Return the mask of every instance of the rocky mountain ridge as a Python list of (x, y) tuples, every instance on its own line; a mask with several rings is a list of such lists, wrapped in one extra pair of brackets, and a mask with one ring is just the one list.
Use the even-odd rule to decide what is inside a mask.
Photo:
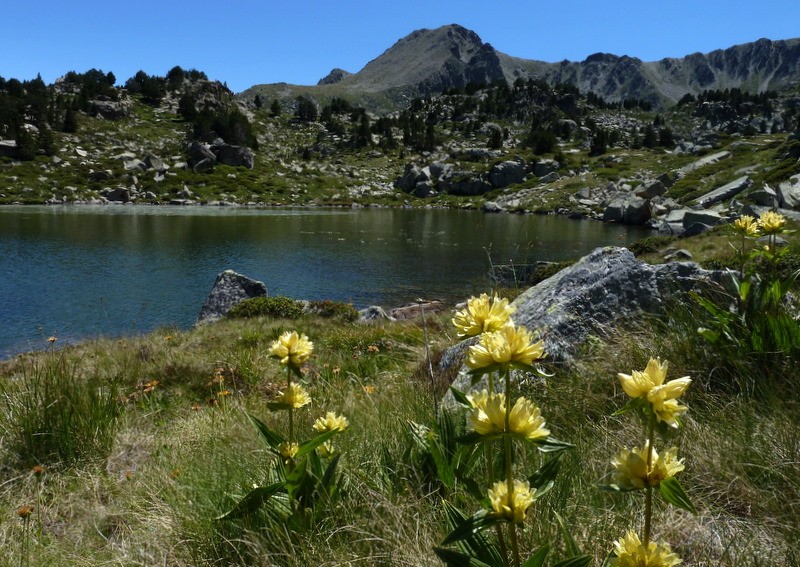
[(491, 83), (502, 79), (511, 84), (518, 79), (540, 79), (552, 84), (565, 83), (578, 87), (582, 92), (592, 92), (611, 102), (632, 99), (645, 100), (657, 107), (666, 107), (687, 95), (715, 89), (739, 88), (753, 92), (782, 89), (800, 84), (800, 39), (774, 40), (764, 39), (703, 54), (696, 53), (680, 58), (667, 58), (652, 62), (644, 62), (636, 57), (597, 53), (580, 62), (565, 61), (554, 63), (524, 59), (501, 53), (485, 42), (474, 32), (456, 24), (436, 28), (416, 30), (400, 40), (356, 73), (335, 69), (314, 88), (289, 85), (256, 85), (239, 94), (240, 99), (250, 102), (258, 95), (288, 99), (305, 93), (323, 102), (335, 96), (342, 96), (377, 111), (392, 111), (417, 96), (425, 96), (474, 83)]

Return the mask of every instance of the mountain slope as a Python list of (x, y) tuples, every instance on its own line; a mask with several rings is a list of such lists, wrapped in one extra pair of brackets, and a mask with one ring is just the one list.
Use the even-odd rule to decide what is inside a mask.
[(335, 69), (315, 87), (301, 87), (290, 85), (255, 85), (238, 96), (247, 102), (257, 95), (288, 100), (304, 93), (324, 102), (335, 96), (341, 96), (376, 111), (392, 111), (416, 96), (423, 96), (472, 83), (489, 83), (504, 79), (510, 83), (519, 78), (543, 79), (551, 84), (570, 83), (584, 92), (591, 91), (610, 101), (641, 98), (659, 107), (674, 103), (687, 93), (696, 94), (708, 89), (740, 88), (751, 91), (782, 89), (800, 84), (800, 39), (771, 41), (764, 39), (705, 54), (695, 53), (682, 58), (668, 58), (653, 62), (644, 62), (634, 57), (597, 53), (580, 62), (549, 63), (514, 57), (497, 51), (474, 32), (455, 24), (435, 28), (418, 30), (401, 39), (354, 75)]

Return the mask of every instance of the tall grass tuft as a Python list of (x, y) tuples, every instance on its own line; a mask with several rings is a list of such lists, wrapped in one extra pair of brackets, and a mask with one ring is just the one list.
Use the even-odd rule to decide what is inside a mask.
[(116, 431), (119, 406), (117, 388), (92, 375), (85, 376), (79, 371), (80, 360), (69, 360), (66, 354), (53, 352), (43, 356), (22, 362), (17, 377), (0, 381), (0, 428), (10, 455), (20, 467), (31, 467), (45, 462), (51, 467), (58, 465), (69, 466), (102, 461), (109, 457)]

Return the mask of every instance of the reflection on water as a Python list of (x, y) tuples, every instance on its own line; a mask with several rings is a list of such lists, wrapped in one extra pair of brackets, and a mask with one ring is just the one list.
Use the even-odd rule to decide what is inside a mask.
[(229, 268), (265, 282), (271, 295), (281, 294), (304, 299), (332, 299), (351, 302), (358, 307), (374, 304), (396, 306), (419, 297), (452, 301), (486, 289), (489, 262), (499, 263), (573, 259), (603, 244), (627, 244), (643, 234), (629, 228), (549, 216), (493, 215), (465, 211), (386, 209), (330, 210), (251, 210), (199, 208), (107, 206), (103, 207), (0, 207), (0, 357), (43, 346), (43, 338), (55, 334), (59, 340), (147, 331), (167, 323), (187, 327), (192, 324), (219, 271)]

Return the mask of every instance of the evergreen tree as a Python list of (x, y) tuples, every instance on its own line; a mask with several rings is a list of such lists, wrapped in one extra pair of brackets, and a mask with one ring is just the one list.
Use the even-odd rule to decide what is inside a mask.
[(78, 125), (76, 113), (72, 106), (68, 106), (65, 113), (64, 121), (62, 131), (69, 133), (75, 133), (78, 129)]
[(651, 124), (647, 124), (643, 134), (642, 145), (647, 148), (655, 148), (657, 141), (657, 136), (654, 128)]
[(675, 144), (673, 133), (671, 129), (664, 127), (659, 132), (659, 145), (665, 147), (672, 148)]
[(362, 113), (358, 124), (354, 129), (353, 142), (356, 147), (360, 148), (369, 146), (372, 142), (369, 118), (366, 113)]
[(47, 157), (54, 155), (55, 151), (55, 142), (52, 130), (46, 125), (42, 125), (39, 130), (37, 142), (39, 147)]
[(34, 159), (37, 152), (37, 141), (33, 136), (24, 126), (20, 125), (17, 129), (16, 134), (17, 156), (18, 154), (19, 159), (26, 161)]
[(260, 95), (258, 94), (257, 94), (254, 99), (254, 105), (257, 109), (261, 109), (263, 105), (263, 103)]
[(197, 116), (196, 103), (195, 97), (189, 92), (185, 92), (179, 100), (178, 108), (178, 112), (186, 121), (192, 121)]
[(297, 104), (295, 115), (300, 121), (307, 122), (315, 122), (318, 117), (318, 111), (315, 103), (310, 99), (300, 95), (296, 100)]
[(281, 115), (281, 106), (278, 100), (273, 98), (270, 109), (270, 113), (273, 117), (277, 117)]
[(608, 137), (609, 139), (608, 131), (602, 128), (597, 128), (594, 132), (589, 152), (589, 156), (597, 156), (606, 153), (608, 148)]

